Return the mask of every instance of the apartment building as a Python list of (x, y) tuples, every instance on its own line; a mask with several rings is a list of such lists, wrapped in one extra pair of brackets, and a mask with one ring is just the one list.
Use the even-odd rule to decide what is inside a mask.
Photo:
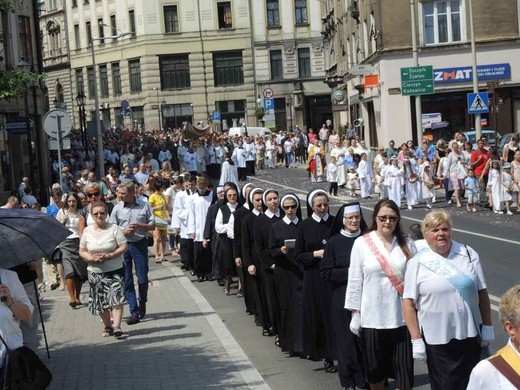
[(0, 60), (0, 86), (2, 97), (0, 101), (0, 201), (4, 201), (19, 184), (24, 176), (29, 177), (36, 195), (40, 195), (39, 191), (44, 188), (48, 182), (47, 149), (41, 123), (43, 114), (48, 111), (43, 98), (46, 92), (43, 82), (25, 76), (30, 73), (36, 74), (41, 72), (41, 64), (40, 49), (38, 40), (39, 32), (37, 21), (39, 11), (35, 2), (28, 0), (13, 1), (12, 8), (5, 2), (0, 5), (0, 26), (2, 33)]
[(278, 130), (296, 127), (319, 128), (328, 120), (332, 120), (330, 89), (324, 82), (325, 76), (323, 42), (321, 31), (321, 15), (320, 2), (308, 0), (285, 1), (277, 0), (252, 1), (252, 15), (254, 58), (256, 78), (256, 92), (258, 103), (264, 106), (266, 98), (272, 100), (272, 106), (264, 117), (265, 124), (275, 126)]
[[(503, 133), (520, 130), (520, 79), (519, 22), (520, 6), (517, 0), (490, 2), (482, 0), (417, 0), (415, 6), (415, 24), (419, 65), (433, 65), (434, 93), (421, 96), (424, 133), (436, 138), (474, 127), (474, 117), (468, 114), (467, 95), (472, 89), (469, 1), (472, 1), (474, 26), (480, 91), (489, 91), (494, 98), (490, 100), (491, 112), (482, 116), (482, 124)], [(414, 97), (401, 95), (401, 68), (415, 66), (412, 56), (412, 22), (410, 1), (404, 0), (388, 2), (373, 0), (351, 0), (344, 3), (327, 0), (322, 3), (322, 16), (327, 79), (333, 91), (342, 91), (336, 95), (345, 99), (334, 102), (336, 121), (351, 121), (361, 117), (365, 124), (359, 129), (372, 146), (386, 145), (391, 138), (398, 143), (417, 138)], [(425, 118), (435, 118), (433, 123)]]
[[(256, 121), (250, 22), (248, 0), (221, 1), (217, 0), (182, 0), (178, 1), (156, 0), (147, 1), (133, 0), (72, 0), (56, 5), (57, 12), (43, 20), (47, 79), (50, 86), (49, 100), (62, 102), (71, 115), (76, 111), (74, 101), (78, 93), (86, 96), (87, 123), (92, 127), (97, 108), (104, 126), (120, 124), (130, 128), (144, 128), (148, 130), (179, 127), (185, 121), (197, 122), (209, 120), (213, 111), (220, 111), (222, 118), (230, 126), (246, 119), (252, 126)], [(61, 37), (54, 38), (55, 24), (60, 24)], [(95, 106), (95, 93), (97, 89), (99, 105)], [(63, 0), (47, 0), (47, 4)]]

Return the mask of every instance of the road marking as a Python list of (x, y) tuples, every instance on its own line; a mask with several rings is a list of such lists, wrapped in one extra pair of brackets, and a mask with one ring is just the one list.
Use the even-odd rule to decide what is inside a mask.
[(247, 384), (249, 389), (270, 390), (269, 386), (240, 346), (221, 319), (210, 304), (193, 284), (177, 266), (168, 266), (167, 268), (178, 278), (181, 284), (187, 292), (190, 297), (194, 300), (200, 311), (208, 322), (216, 336), (220, 341), (230, 358), (235, 365), (238, 372)]
[[(461, 229), (452, 228), (452, 230), (461, 233), (474, 236), (492, 239), (493, 240), (504, 242), (516, 245), (520, 245), (520, 241), (516, 241), (494, 236), (482, 234)], [(273, 185), (283, 187), (291, 190), (297, 193), (306, 194), (306, 192), (281, 184), (276, 183), (268, 181), (263, 179), (254, 178), (251, 180), (255, 180), (267, 183)], [(401, 214), (401, 218), (417, 222), (422, 222), (422, 219), (413, 218)], [(372, 208), (365, 206), (361, 205), (361, 208), (366, 210), (373, 211), (373, 206)], [(332, 199), (347, 201), (344, 198), (331, 196)]]

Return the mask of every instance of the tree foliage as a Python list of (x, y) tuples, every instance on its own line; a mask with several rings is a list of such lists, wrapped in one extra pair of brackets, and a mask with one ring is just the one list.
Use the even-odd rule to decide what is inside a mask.
[(14, 12), (14, 7), (15, 1), (13, 0), (0, 0), (0, 11), (7, 11)]
[(0, 71), (0, 100), (9, 100), (13, 98), (20, 98), (26, 93), (30, 83), (38, 82), (44, 75), (33, 72), (28, 72), (20, 68), (14, 68)]

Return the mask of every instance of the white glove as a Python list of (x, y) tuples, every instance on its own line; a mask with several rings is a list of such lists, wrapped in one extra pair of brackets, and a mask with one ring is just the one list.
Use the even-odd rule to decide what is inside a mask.
[(481, 334), (481, 339), (480, 343), (483, 347), (489, 344), (495, 340), (495, 338), (494, 329), (492, 325), (490, 326), (482, 325)]
[(361, 336), (361, 321), (359, 312), (354, 312), (351, 319), (350, 326), (350, 331), (354, 334), (359, 337)]
[(425, 344), (422, 338), (421, 339), (411, 340), (412, 346), (412, 353), (413, 359), (415, 359), (421, 361), (426, 361), (427, 358)]

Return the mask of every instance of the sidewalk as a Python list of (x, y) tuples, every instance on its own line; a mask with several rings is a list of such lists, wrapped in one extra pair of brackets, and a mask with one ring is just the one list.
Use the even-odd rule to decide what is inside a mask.
[[(86, 307), (88, 300), (88, 284), (84, 285), (81, 301), (85, 304), (78, 309), (71, 309), (66, 291), (48, 291), (43, 294), (42, 306), (51, 356), (50, 361), (44, 354), (44, 341), (41, 337), (39, 354), (55, 376), (49, 389), (198, 389), (205, 388), (234, 389), (242, 388), (269, 389), (267, 384), (210, 305), (178, 267), (172, 263), (155, 264), (151, 259), (149, 276), (150, 280), (149, 298), (146, 317), (138, 324), (131, 326), (122, 323), (124, 337), (118, 340), (113, 337), (103, 338), (101, 334), (103, 328), (100, 318), (91, 314)], [(128, 307), (125, 307), (125, 319), (128, 315)]]

